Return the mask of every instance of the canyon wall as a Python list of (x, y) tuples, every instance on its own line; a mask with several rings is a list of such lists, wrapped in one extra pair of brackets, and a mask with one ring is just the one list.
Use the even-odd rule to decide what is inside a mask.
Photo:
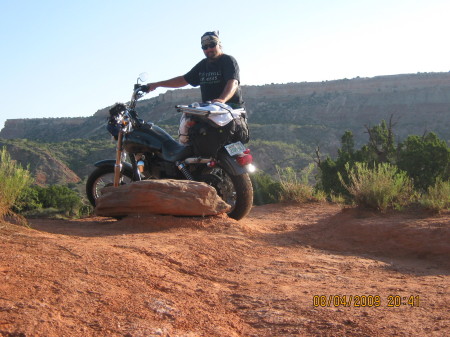
[[(419, 73), (413, 74), (347, 79), (331, 81), (278, 84), (270, 84), (259, 86), (242, 86), (243, 93), (251, 124), (269, 125), (274, 124), (287, 124), (309, 126), (313, 125), (327, 128), (339, 138), (345, 128), (357, 132), (366, 125), (372, 125), (393, 117), (397, 124), (399, 137), (403, 137), (409, 134), (421, 134), (428, 131), (434, 131), (446, 140), (450, 140), (450, 73)], [(6, 121), (5, 126), (0, 133), (0, 138), (24, 138), (43, 141), (61, 141), (76, 138), (91, 138), (104, 133), (105, 118), (108, 114), (108, 106), (94, 113), (91, 117), (77, 118), (12, 119)], [(139, 101), (137, 110), (141, 118), (166, 125), (178, 124), (179, 114), (173, 107), (177, 104), (188, 104), (200, 100), (199, 88), (171, 90), (150, 99)]]

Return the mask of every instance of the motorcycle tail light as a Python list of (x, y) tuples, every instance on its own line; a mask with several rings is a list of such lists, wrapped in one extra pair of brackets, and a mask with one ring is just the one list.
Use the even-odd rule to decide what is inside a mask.
[(212, 168), (216, 166), (216, 162), (215, 161), (211, 161), (207, 163), (207, 166)]
[(244, 166), (252, 163), (253, 159), (251, 154), (245, 154), (245, 155), (237, 157), (236, 160), (240, 166)]

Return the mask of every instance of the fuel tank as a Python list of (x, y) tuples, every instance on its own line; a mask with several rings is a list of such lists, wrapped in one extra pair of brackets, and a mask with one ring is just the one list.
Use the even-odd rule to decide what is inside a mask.
[(176, 142), (168, 133), (161, 128), (156, 125), (146, 124), (141, 127), (132, 131), (124, 136), (123, 141), (123, 146), (126, 151), (132, 153), (142, 153), (149, 152), (162, 151), (163, 144), (166, 142)]

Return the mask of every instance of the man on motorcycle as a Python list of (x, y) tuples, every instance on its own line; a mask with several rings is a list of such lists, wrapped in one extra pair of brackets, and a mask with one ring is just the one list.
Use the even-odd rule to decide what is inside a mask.
[(206, 57), (197, 64), (186, 74), (167, 80), (147, 84), (148, 92), (152, 91), (159, 87), (174, 88), (179, 88), (189, 84), (195, 87), (200, 85), (200, 88), (203, 102), (212, 101), (210, 102), (226, 103), (234, 108), (242, 107), (243, 103), (240, 85), (239, 67), (234, 57), (223, 53), (221, 42), (217, 31), (204, 33), (201, 38), (201, 46)]

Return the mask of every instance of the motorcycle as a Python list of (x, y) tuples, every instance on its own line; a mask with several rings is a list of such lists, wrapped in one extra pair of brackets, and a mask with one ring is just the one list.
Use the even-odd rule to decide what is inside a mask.
[(118, 103), (111, 108), (107, 128), (117, 141), (116, 158), (95, 163), (96, 168), (87, 179), (86, 192), (90, 203), (95, 207), (96, 201), (102, 194), (103, 187), (117, 186), (147, 179), (180, 179), (204, 182), (215, 188), (219, 196), (232, 207), (227, 216), (237, 220), (241, 219), (249, 213), (253, 203), (253, 189), (249, 174), (255, 171), (251, 152), (242, 144), (248, 142), (249, 136), (245, 108), (233, 109), (221, 103), (181, 105), (176, 106), (177, 111), (181, 112), (188, 125), (184, 124), (184, 131), (189, 140), (188, 144), (181, 144), (164, 130), (152, 122), (144, 122), (135, 111), (137, 101), (147, 93), (147, 86), (138, 83), (145, 81), (145, 75), (141, 73), (134, 87), (131, 101), (125, 104)]

